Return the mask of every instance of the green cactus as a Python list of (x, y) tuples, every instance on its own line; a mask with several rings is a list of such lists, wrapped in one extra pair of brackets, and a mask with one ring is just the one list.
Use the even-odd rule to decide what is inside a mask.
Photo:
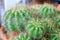
[(12, 31), (19, 31), (19, 32), (24, 29), (25, 24), (24, 26), (25, 21), (28, 21), (30, 17), (29, 15), (30, 15), (29, 9), (27, 7), (23, 6), (18, 6), (14, 7), (10, 9), (5, 13), (4, 18), (4, 24), (7, 30)]
[(56, 15), (54, 19), (56, 28), (60, 28), (60, 14), (57, 15), (57, 17)]
[(56, 12), (56, 8), (53, 6), (49, 4), (43, 4), (40, 9), (39, 12), (40, 10), (40, 17), (45, 17), (43, 18), (47, 17), (51, 17), (50, 18), (55, 16)]
[[(60, 11), (57, 11), (56, 7), (53, 6), (49, 4), (35, 5), (29, 7), (29, 6), (17, 6), (10, 9), (8, 11), (6, 11), (5, 15), (4, 15), (4, 19), (3, 20), (4, 21), (4, 25), (7, 30), (14, 32), (14, 31), (19, 32), (21, 34), (17, 35), (15, 38), (12, 38), (11, 40), (36, 40), (37, 39), (37, 40), (40, 40), (41, 39), (41, 40), (60, 40)], [(22, 30), (24, 30), (22, 31)], [(21, 33), (21, 32), (23, 32)], [(20, 31), (21, 31), (21, 32)]]
[(12, 40), (33, 40), (25, 33), (20, 33), (17, 37), (9, 39)]
[(43, 37), (42, 40), (47, 40), (47, 38), (45, 37)]
[(40, 38), (44, 35), (45, 31), (45, 29), (43, 23), (38, 20), (33, 20), (32, 22), (31, 20), (31, 24), (30, 22), (26, 28), (26, 31), (30, 37), (39, 39)]
[(37, 5), (39, 4), (35, 5), (32, 5), (30, 8), (37, 10), (41, 10), (39, 9), (43, 6), (41, 4)]
[(53, 22), (52, 18), (43, 18), (42, 21), (43, 22), (45, 27), (47, 28), (45, 29), (49, 32), (52, 32), (53, 31), (55, 27), (54, 26), (54, 20)]
[(42, 18), (49, 17), (51, 18), (55, 16), (57, 12), (56, 7), (55, 7), (52, 5), (45, 3), (42, 5), (43, 4), (39, 5), (34, 5), (30, 7), (30, 8), (32, 12), (33, 17), (37, 18), (36, 17)]
[(39, 4), (35, 5), (34, 5), (30, 7), (30, 10), (32, 14), (31, 14), (33, 19), (34, 17), (36, 20), (37, 16), (39, 19), (40, 15), (39, 16), (40, 12), (39, 10), (40, 10), (42, 5), (37, 5)]
[(60, 29), (56, 30), (54, 30), (50, 35), (48, 38), (48, 40), (60, 40)]

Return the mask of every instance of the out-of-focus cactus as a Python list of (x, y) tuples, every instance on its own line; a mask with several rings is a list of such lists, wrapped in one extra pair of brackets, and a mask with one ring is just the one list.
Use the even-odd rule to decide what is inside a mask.
[(59, 14), (57, 15), (56, 15), (54, 19), (55, 25), (56, 28), (60, 28), (60, 14)]
[(28, 21), (30, 17), (30, 15), (29, 17), (30, 13), (29, 9), (25, 6), (16, 6), (18, 7), (14, 7), (10, 9), (7, 11), (6, 12), (4, 16), (4, 25), (7, 30), (12, 31), (18, 31), (18, 32), (22, 30), (23, 30), (25, 25), (24, 25), (26, 20), (27, 21)]

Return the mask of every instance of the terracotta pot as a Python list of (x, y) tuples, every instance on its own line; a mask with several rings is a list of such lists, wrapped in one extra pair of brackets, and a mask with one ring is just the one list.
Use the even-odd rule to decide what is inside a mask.
[(2, 28), (0, 28), (0, 39), (4, 40), (8, 40), (6, 36), (2, 31)]
[(57, 10), (59, 10), (60, 12), (60, 4), (57, 6)]

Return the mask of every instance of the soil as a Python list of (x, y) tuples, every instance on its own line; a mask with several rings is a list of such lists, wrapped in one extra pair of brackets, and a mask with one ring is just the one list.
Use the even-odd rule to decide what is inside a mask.
[(57, 8), (60, 12), (60, 3), (57, 7)]
[[(17, 32), (13, 32), (9, 33), (10, 32), (7, 33), (5, 32), (4, 27), (0, 27), (0, 40), (7, 40), (11, 37), (15, 37), (18, 33)], [(4, 31), (3, 32), (3, 30), (4, 30)]]
[(0, 29), (0, 40), (8, 40), (5, 34), (2, 32), (3, 28), (2, 26)]

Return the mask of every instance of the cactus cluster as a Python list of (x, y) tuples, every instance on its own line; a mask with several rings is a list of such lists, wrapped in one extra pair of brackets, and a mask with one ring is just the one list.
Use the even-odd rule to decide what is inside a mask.
[[(17, 36), (11, 39), (11, 40), (60, 40), (60, 31), (59, 31), (60, 30), (60, 11), (57, 10), (56, 7), (53, 6), (53, 5), (50, 4), (47, 4), (45, 3), (45, 4), (41, 4), (41, 5), (33, 5), (33, 6), (23, 6), (23, 7), (22, 6), (17, 6), (17, 7), (12, 8), (7, 11), (6, 12), (4, 16), (4, 25), (5, 25), (5, 27), (7, 30), (9, 30), (9, 31), (16, 31), (17, 32), (18, 31), (19, 32), (19, 35), (16, 36)], [(22, 29), (23, 31), (21, 31)], [(21, 31), (21, 32), (20, 31)]]

